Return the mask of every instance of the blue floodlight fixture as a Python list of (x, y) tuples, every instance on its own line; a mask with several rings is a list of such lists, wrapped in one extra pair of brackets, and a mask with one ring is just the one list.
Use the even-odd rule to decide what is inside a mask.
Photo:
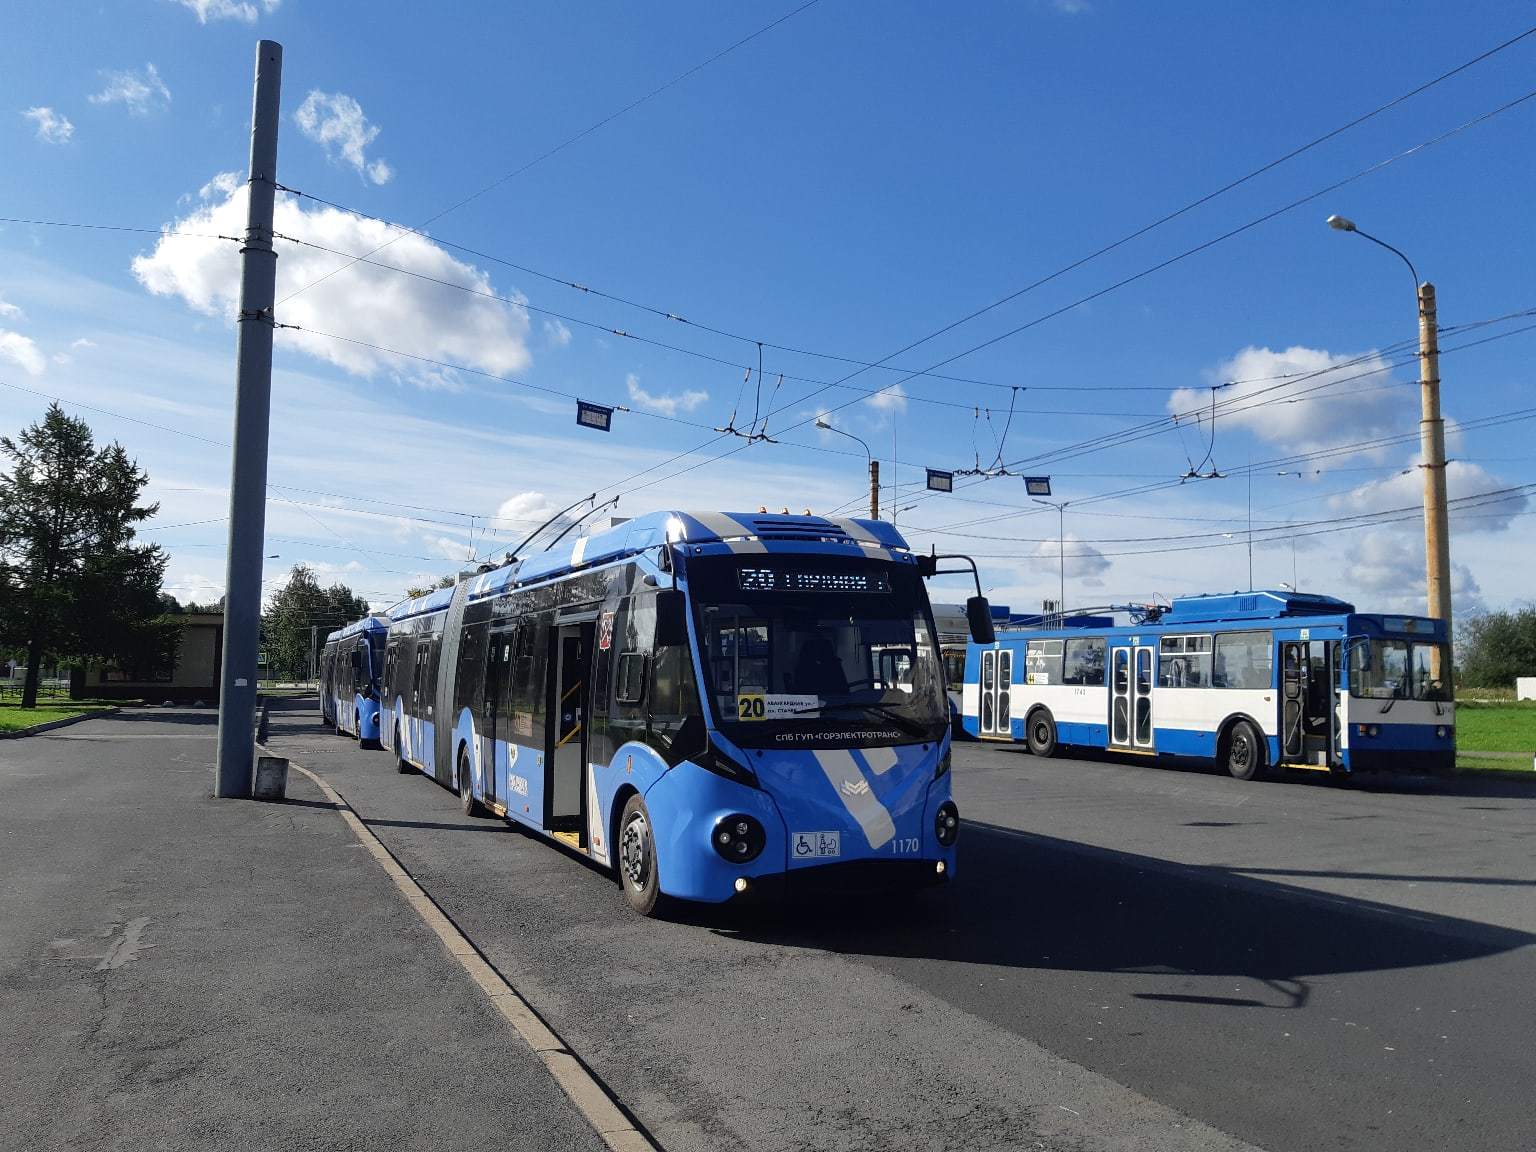
[(584, 401), (577, 399), (577, 424), (595, 430), (606, 432), (610, 431), (614, 408)]
[(1031, 496), (1048, 496), (1052, 495), (1050, 476), (1025, 476), (1026, 493)]
[(928, 490), (950, 494), (953, 490), (953, 472), (930, 469), (926, 469), (926, 486)]

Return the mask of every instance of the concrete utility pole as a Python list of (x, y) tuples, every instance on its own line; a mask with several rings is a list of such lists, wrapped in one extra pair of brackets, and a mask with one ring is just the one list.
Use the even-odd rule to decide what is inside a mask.
[(1432, 283), (1424, 282), (1418, 286), (1421, 401), (1421, 451), (1424, 457), (1423, 497), (1427, 566), (1428, 615), (1445, 622), (1449, 639), (1452, 622), (1451, 583), (1444, 427), (1440, 406), (1436, 291)]
[[(1436, 292), (1432, 283), (1421, 282), (1412, 263), (1404, 253), (1376, 237), (1359, 230), (1353, 221), (1336, 214), (1327, 218), (1328, 225), (1338, 231), (1354, 233), (1394, 253), (1407, 265), (1414, 280), (1418, 310), (1421, 399), (1420, 429), (1423, 477), (1423, 502), (1425, 535), (1428, 616), (1445, 622), (1448, 641), (1452, 635), (1452, 606), (1444, 425), (1440, 410)], [(1438, 653), (1431, 674), (1437, 679), (1445, 680), (1449, 672), (1438, 667)]]
[(264, 39), (257, 44), (251, 142), (247, 228), (242, 249), (242, 279), (237, 342), (237, 383), (227, 559), (223, 662), (221, 673), (216, 796), (249, 799), (253, 780), (253, 726), (256, 703), (273, 336), (274, 324), (276, 254), (273, 247), (273, 220), (276, 185), (282, 47)]

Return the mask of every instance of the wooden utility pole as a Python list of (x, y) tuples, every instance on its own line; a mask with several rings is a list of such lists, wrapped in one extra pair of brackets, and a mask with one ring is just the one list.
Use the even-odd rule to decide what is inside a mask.
[(1421, 400), (1420, 428), (1423, 477), (1423, 497), (1426, 551), (1428, 616), (1444, 621), (1449, 639), (1452, 622), (1452, 611), (1444, 423), (1441, 415), (1438, 358), (1436, 291), (1432, 283), (1424, 282), (1418, 288)]

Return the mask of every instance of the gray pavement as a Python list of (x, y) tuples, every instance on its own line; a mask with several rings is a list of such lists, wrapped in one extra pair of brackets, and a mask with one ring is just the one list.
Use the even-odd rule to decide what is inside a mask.
[(284, 805), (211, 800), (214, 713), (157, 709), (134, 712), (0, 745), (0, 1096), (0, 1149), (597, 1149), (603, 1146), (540, 1063), (487, 1004), (313, 786), (298, 779)]
[[(1034, 759), (1006, 748), (962, 746), (955, 759), (957, 797), (967, 817), (957, 882), (925, 897), (736, 911), (685, 909), (657, 922), (634, 918), (610, 877), (561, 849), (490, 820), (464, 819), (451, 793), (321, 729), (301, 702), (273, 713), (271, 742), (326, 777), (416, 879), (666, 1149), (1270, 1149), (1533, 1148), (1536, 1137), (1526, 1086), (1536, 1077), (1531, 834), (1536, 798), (1523, 784), (1424, 784), (1342, 790), (1306, 781), (1247, 785), (1221, 776), (1108, 762)], [(0, 992), (6, 1003), (0, 1098), (23, 1100), (18, 1136), (0, 1132), (0, 1147), (487, 1147), (590, 1147), (593, 1139), (536, 1062), (485, 1007), (332, 811), (300, 781), (294, 805), (211, 802), (208, 729), (153, 714), (100, 721), (0, 748)]]

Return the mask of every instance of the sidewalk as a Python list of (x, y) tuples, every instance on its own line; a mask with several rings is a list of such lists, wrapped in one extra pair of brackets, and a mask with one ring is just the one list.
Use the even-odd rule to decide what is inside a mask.
[(285, 805), (211, 800), (214, 717), (209, 711), (135, 710), (0, 747), (0, 1099), (7, 1100), (0, 1149), (601, 1149), (602, 1143), (546, 1071), (451, 959), (313, 784), (294, 774)]

